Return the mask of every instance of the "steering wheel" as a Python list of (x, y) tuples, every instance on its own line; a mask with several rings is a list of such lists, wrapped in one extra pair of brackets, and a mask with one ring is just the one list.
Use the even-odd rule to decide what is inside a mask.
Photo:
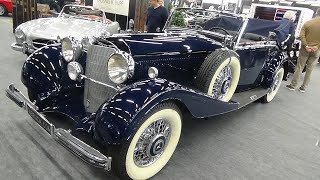
[(215, 30), (219, 30), (223, 31), (226, 35), (230, 35), (230, 34), (226, 29), (219, 27), (213, 27), (208, 30), (210, 31)]

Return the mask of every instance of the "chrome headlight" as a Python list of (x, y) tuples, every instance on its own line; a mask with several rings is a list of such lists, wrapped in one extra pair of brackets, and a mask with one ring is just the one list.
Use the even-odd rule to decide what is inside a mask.
[(17, 42), (21, 42), (21, 44), (24, 40), (25, 42), (26, 37), (24, 32), (20, 29), (16, 29), (15, 31), (15, 35)]
[(66, 37), (65, 39), (64, 37), (61, 43), (62, 49), (62, 54), (65, 60), (68, 62), (75, 60), (80, 56), (82, 48), (82, 46), (80, 42), (72, 38), (70, 38)]
[(113, 54), (108, 61), (107, 66), (108, 73), (110, 80), (114, 82), (115, 83), (120, 84), (124, 82), (129, 78), (132, 77), (134, 69), (134, 62), (131, 56), (127, 54)]
[(80, 64), (77, 62), (70, 62), (67, 67), (68, 71), (69, 78), (72, 80), (76, 81), (80, 81), (81, 79), (81, 75), (83, 75), (83, 69), (81, 65), (82, 64)]

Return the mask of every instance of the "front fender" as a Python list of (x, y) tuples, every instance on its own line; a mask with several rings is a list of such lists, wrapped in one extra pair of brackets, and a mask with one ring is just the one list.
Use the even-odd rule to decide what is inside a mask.
[[(40, 48), (29, 56), (25, 62), (23, 66), (21, 76), (21, 80), (28, 90), (30, 94), (31, 92), (36, 98), (36, 105), (41, 109), (45, 108), (47, 103), (47, 105), (52, 106), (52, 103), (59, 102), (58, 99), (62, 100), (66, 99), (66, 95), (71, 93), (74, 94), (79, 94), (75, 92), (83, 90), (83, 82), (76, 82), (71, 80), (68, 75), (67, 70), (67, 62), (63, 60), (63, 58), (60, 53), (61, 51), (59, 44), (55, 44)], [(83, 53), (79, 61), (85, 68), (85, 53)]]
[(274, 80), (275, 76), (275, 75), (277, 71), (281, 66), (284, 62), (285, 56), (283, 53), (284, 52), (275, 52), (271, 57), (271, 58), (265, 65), (262, 72), (263, 77), (262, 86), (265, 88), (270, 88)]
[(94, 130), (96, 139), (105, 144), (120, 144), (124, 141), (129, 139), (132, 136), (140, 121), (154, 106), (164, 101), (171, 100), (178, 101), (184, 104), (194, 117), (206, 117), (224, 113), (234, 110), (238, 108), (238, 103), (230, 102), (224, 102), (216, 100), (202, 93), (169, 81), (161, 79), (157, 79), (155, 80), (149, 80), (138, 82), (120, 91), (109, 101), (103, 104), (96, 113), (95, 126)]

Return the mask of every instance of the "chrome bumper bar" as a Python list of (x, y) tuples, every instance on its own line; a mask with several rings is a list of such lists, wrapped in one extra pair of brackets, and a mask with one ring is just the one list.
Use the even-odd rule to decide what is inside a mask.
[(25, 54), (34, 52), (34, 49), (29, 48), (27, 43), (17, 44), (19, 43), (15, 43), (11, 44), (11, 47), (13, 50), (21, 52)]
[(104, 169), (110, 172), (111, 168), (111, 161), (112, 161), (111, 157), (107, 157), (92, 147), (88, 145), (74, 136), (68, 131), (64, 129), (59, 128), (55, 128), (55, 126), (46, 119), (42, 114), (37, 111), (38, 107), (36, 106), (17, 89), (16, 89), (12, 83), (6, 90), (6, 94), (8, 98), (9, 98), (19, 106), (19, 107), (24, 108), (35, 121), (40, 126), (46, 131), (57, 141), (63, 145), (74, 154), (78, 156), (78, 157), (91, 165), (95, 167)]

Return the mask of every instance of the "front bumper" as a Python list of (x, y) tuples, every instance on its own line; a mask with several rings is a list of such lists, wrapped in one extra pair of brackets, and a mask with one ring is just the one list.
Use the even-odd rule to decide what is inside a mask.
[(27, 43), (17, 44), (19, 43), (13, 43), (11, 46), (11, 47), (13, 50), (21, 52), (25, 54), (29, 53), (33, 53), (34, 51), (34, 49), (29, 47)]
[(78, 157), (91, 165), (95, 167), (104, 169), (110, 172), (111, 168), (111, 161), (112, 161), (111, 157), (107, 157), (105, 156), (97, 150), (75, 137), (68, 131), (61, 128), (57, 128), (45, 118), (42, 114), (37, 111), (38, 107), (36, 106), (23, 95), (19, 90), (15, 88), (13, 84), (6, 89), (6, 93), (7, 97), (11, 99), (14, 102), (20, 107), (25, 109), (28, 113), (35, 121), (35, 122), (47, 132), (56, 140), (63, 145), (74, 154), (78, 156)]

